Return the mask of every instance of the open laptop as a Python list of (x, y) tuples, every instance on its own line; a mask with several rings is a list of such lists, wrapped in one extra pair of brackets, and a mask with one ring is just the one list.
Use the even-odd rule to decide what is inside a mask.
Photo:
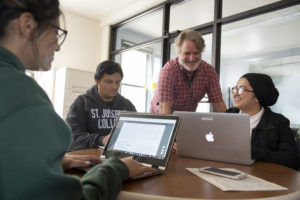
[(250, 123), (249, 115), (245, 114), (221, 113), (207, 113), (175, 111), (173, 115), (180, 116), (181, 120), (176, 140), (178, 148), (178, 154), (182, 156), (195, 158), (216, 161), (247, 165), (252, 165), (255, 161), (251, 159), (251, 146)]
[[(155, 175), (162, 173), (166, 170), (169, 158), (177, 131), (179, 124), (179, 117), (171, 115), (164, 115), (140, 113), (120, 113), (120, 114), (111, 133), (109, 140), (103, 151), (102, 156), (108, 158), (112, 156), (120, 158), (131, 156), (133, 156), (135, 160), (147, 166), (150, 166), (156, 169)], [(138, 177), (133, 178), (141, 178), (155, 174), (146, 173)]]

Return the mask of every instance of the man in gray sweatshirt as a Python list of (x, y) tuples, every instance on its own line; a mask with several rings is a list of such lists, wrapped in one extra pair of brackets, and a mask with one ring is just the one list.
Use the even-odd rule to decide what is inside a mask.
[(118, 92), (123, 75), (123, 73), (120, 65), (116, 62), (107, 60), (99, 64), (96, 70), (95, 79), (96, 84), (84, 94), (79, 96), (73, 103), (67, 116), (66, 120), (72, 129), (72, 142), (69, 151), (91, 148), (95, 148), (101, 145), (105, 145), (109, 137), (110, 132), (115, 123), (116, 119), (121, 111), (136, 111), (135, 106), (130, 101), (119, 94)]

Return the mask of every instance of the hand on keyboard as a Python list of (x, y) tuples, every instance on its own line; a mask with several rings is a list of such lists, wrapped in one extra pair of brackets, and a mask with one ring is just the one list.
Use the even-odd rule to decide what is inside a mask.
[(127, 158), (122, 158), (121, 161), (123, 161), (126, 165), (128, 168), (129, 172), (129, 176), (130, 178), (133, 177), (140, 175), (146, 172), (155, 172), (155, 169), (150, 167), (145, 166), (142, 164), (138, 162), (131, 157), (125, 157)]

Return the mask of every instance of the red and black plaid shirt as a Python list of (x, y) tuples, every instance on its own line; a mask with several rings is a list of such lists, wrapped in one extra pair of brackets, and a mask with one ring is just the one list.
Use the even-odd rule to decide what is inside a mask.
[(209, 64), (202, 60), (200, 64), (196, 70), (192, 80), (189, 84), (185, 72), (183, 68), (179, 63), (177, 59), (168, 61), (162, 69), (160, 73), (158, 82), (157, 86), (157, 90), (152, 100), (151, 105), (150, 112), (155, 113), (159, 113), (159, 102), (169, 102), (172, 107), (172, 111), (195, 111), (197, 107), (199, 101), (204, 97), (207, 92), (209, 100), (212, 103), (218, 103), (223, 101), (221, 91), (217, 74), (214, 68)]

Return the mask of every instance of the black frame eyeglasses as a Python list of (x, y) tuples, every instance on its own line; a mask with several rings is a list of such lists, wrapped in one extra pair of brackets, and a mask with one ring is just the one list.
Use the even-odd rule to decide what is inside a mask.
[(56, 33), (57, 41), (59, 47), (63, 44), (66, 38), (68, 31), (61, 28), (55, 25), (51, 24), (50, 24), (52, 27), (56, 29)]
[(255, 92), (250, 90), (243, 88), (245, 87), (238, 87), (240, 88), (234, 87), (230, 88), (232, 89), (232, 92), (233, 94), (237, 92), (238, 96), (239, 95), (243, 94), (244, 91), (251, 92)]

